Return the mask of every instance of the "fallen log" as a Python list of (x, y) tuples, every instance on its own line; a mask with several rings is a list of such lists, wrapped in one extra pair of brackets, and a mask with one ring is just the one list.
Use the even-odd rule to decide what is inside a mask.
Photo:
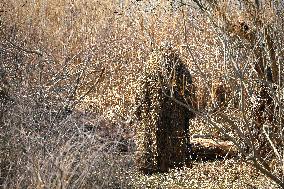
[(191, 141), (191, 145), (193, 153), (193, 159), (196, 160), (209, 160), (220, 159), (236, 157), (238, 153), (237, 149), (232, 142), (228, 141), (215, 140), (206, 138), (192, 138)]

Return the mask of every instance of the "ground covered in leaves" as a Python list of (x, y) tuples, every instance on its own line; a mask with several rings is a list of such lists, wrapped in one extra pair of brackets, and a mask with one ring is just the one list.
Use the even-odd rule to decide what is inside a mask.
[(202, 188), (211, 189), (225, 189), (229, 188), (234, 189), (242, 188), (251, 189), (258, 189), (277, 188), (277, 185), (271, 181), (266, 177), (260, 173), (257, 172), (252, 166), (247, 163), (232, 159), (226, 160), (219, 160), (203, 162), (194, 162), (192, 168), (186, 168), (179, 170), (173, 170), (169, 173), (165, 174), (156, 174), (149, 176), (138, 174), (139, 173), (132, 174), (133, 188), (150, 188), (165, 189), (163, 188), (172, 189), (198, 189)]

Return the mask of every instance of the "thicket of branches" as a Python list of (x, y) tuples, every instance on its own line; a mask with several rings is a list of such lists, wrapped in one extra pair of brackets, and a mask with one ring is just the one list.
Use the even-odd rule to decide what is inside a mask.
[(250, 162), (261, 172), (283, 187), (284, 158), (283, 143), (283, 65), (283, 5), (277, 1), (201, 1), (197, 0), (189, 1), (93, 1), (49, 0), (45, 1), (5, 0), (0, 3), (0, 85), (1, 117), (0, 146), (1, 174), (0, 183), (5, 188), (20, 188), (24, 187), (49, 188), (128, 187), (129, 181), (125, 175), (130, 168), (132, 160), (130, 152), (123, 155), (117, 153), (117, 149), (132, 137), (132, 132), (138, 124), (129, 124), (135, 110), (135, 95), (138, 79), (151, 51), (166, 41), (171, 43), (181, 56), (191, 71), (196, 91), (198, 109), (194, 110), (199, 117), (211, 127), (213, 132), (226, 139), (233, 141), (246, 161)]
[[(236, 4), (226, 2), (208, 1), (195, 1), (201, 10), (210, 20), (211, 25), (215, 28), (215, 32), (221, 43), (219, 47), (222, 63), (224, 67), (224, 71), (220, 78), (220, 83), (215, 90), (215, 101), (209, 111), (201, 111), (200, 116), (207, 120), (208, 124), (219, 130), (220, 134), (235, 143), (241, 153), (247, 161), (252, 163), (256, 168), (284, 188), (283, 177), (284, 166), (283, 136), (283, 66), (281, 63), (283, 60), (283, 15), (281, 11), (282, 4), (270, 1), (255, 2), (247, 1), (237, 1)], [(201, 71), (200, 74), (206, 80), (205, 73)], [(238, 16), (231, 14), (238, 10)], [(209, 83), (214, 81), (206, 79)], [(198, 65), (198, 58), (195, 63)]]
[[(92, 104), (84, 105), (83, 103), (89, 94), (94, 93), (105, 74), (105, 69), (99, 64), (92, 64), (97, 59), (102, 60), (95, 55), (99, 50), (93, 45), (87, 45), (82, 48), (60, 43), (72, 43), (64, 41), (66, 36), (62, 36), (61, 41), (54, 43), (57, 39), (52, 40), (54, 33), (49, 33), (50, 37), (43, 34), (45, 28), (41, 28), (36, 21), (26, 25), (20, 21), (27, 21), (22, 14), (26, 6), (33, 7), (33, 11), (42, 6), (35, 3), (23, 1), (20, 7), (16, 4), (21, 2), (5, 1), (1, 3), (0, 50), (0, 131), (0, 188), (129, 188), (130, 182), (128, 172), (133, 163), (131, 153), (126, 145), (127, 141), (123, 137), (125, 132), (123, 119), (117, 118), (115, 125), (104, 117), (101, 112), (96, 111), (96, 107), (92, 108)], [(9, 20), (10, 16), (15, 16), (14, 24)], [(30, 15), (27, 19), (38, 17), (35, 15)], [(72, 32), (69, 26), (65, 26), (67, 31)], [(46, 17), (40, 17), (39, 22), (43, 21)], [(77, 48), (73, 52), (70, 48)]]

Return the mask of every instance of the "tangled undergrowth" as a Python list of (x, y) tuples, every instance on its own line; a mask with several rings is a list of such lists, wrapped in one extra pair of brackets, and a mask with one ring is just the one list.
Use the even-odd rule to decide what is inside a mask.
[[(283, 3), (276, 1), (215, 1), (186, 0), (182, 1), (146, 1), (40, 0), (1, 0), (0, 5), (0, 167), (0, 185), (4, 188), (136, 188), (148, 186), (154, 188), (259, 188), (276, 188), (276, 183), (283, 188), (283, 98), (283, 23)], [(136, 147), (132, 140), (140, 124), (135, 118), (138, 79), (151, 53), (165, 42), (172, 45), (191, 72), (196, 96), (197, 118), (190, 121), (191, 134), (203, 134), (215, 138), (220, 138), (234, 142), (240, 153), (240, 159), (211, 162), (195, 162), (193, 168), (150, 176), (145, 176), (136, 172), (136, 168), (133, 164), (133, 155)], [(251, 163), (255, 169), (246, 163)]]

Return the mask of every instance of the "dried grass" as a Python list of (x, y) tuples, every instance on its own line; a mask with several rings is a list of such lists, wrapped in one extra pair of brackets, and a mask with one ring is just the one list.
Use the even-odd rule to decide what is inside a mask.
[[(80, 112), (89, 111), (103, 117), (109, 123), (104, 125), (114, 131), (123, 122), (122, 127), (131, 130), (139, 123), (130, 124), (135, 110), (135, 98), (138, 78), (151, 51), (166, 41), (171, 43), (181, 54), (184, 61), (190, 68), (196, 87), (199, 109), (210, 111), (217, 107), (215, 102), (216, 96), (215, 86), (223, 85), (234, 94), (237, 81), (232, 73), (233, 67), (229, 65), (224, 52), (225, 45), (220, 38), (220, 34), (212, 24), (212, 20), (190, 5), (177, 9), (178, 3), (172, 8), (169, 1), (126, 1), (121, 1), (61, 0), (42, 0), (38, 1), (24, 0), (2, 0), (0, 4), (0, 42), (1, 74), (1, 91), (5, 90), (14, 101), (14, 105), (1, 105), (1, 128), (8, 129), (1, 131), (1, 141), (7, 152), (1, 154), (1, 174), (3, 173), (2, 166), (6, 161), (16, 171), (8, 174), (5, 186), (15, 188), (27, 187), (38, 188), (61, 188), (128, 187), (128, 179), (122, 178), (129, 168), (125, 165), (119, 166), (120, 158), (131, 161), (131, 154), (126, 158), (116, 155), (114, 151), (104, 152), (112, 148), (106, 144), (119, 142), (119, 138), (109, 139), (102, 143), (96, 135), (86, 134), (80, 131), (85, 122), (79, 122), (73, 117), (58, 117), (65, 108), (75, 108)], [(225, 162), (197, 163), (192, 169), (179, 172), (173, 181), (167, 183), (169, 177), (173, 177), (177, 172), (170, 173), (166, 176), (141, 177), (136, 175), (131, 187), (174, 188), (223, 188), (270, 188), (276, 186), (264, 177), (250, 170), (250, 166), (229, 163)], [(192, 133), (202, 133), (219, 136), (217, 131), (203, 124), (197, 124), (205, 120), (194, 120)], [(246, 12), (233, 14), (233, 7), (222, 6), (229, 15), (231, 20), (248, 19)], [(251, 51), (240, 48), (238, 52), (244, 52), (242, 56), (234, 59), (242, 63), (244, 59), (253, 62)], [(52, 134), (51, 138), (45, 141), (46, 133), (34, 131), (39, 125)], [(272, 23), (274, 13), (266, 9), (262, 14), (264, 18), (272, 18), (265, 23)], [(216, 12), (213, 22), (222, 28), (222, 15)], [(229, 114), (237, 117), (241, 114), (232, 110)], [(144, 180), (147, 184), (142, 186), (136, 178)], [(237, 49), (240, 43), (229, 41)], [(38, 103), (43, 106), (38, 110)], [(51, 148), (48, 154), (43, 153)], [(9, 114), (3, 112), (10, 109)], [(280, 50), (283, 44), (278, 44)], [(24, 152), (29, 147), (29, 153)], [(66, 135), (67, 130), (71, 135)], [(45, 148), (40, 147), (44, 144)]]

